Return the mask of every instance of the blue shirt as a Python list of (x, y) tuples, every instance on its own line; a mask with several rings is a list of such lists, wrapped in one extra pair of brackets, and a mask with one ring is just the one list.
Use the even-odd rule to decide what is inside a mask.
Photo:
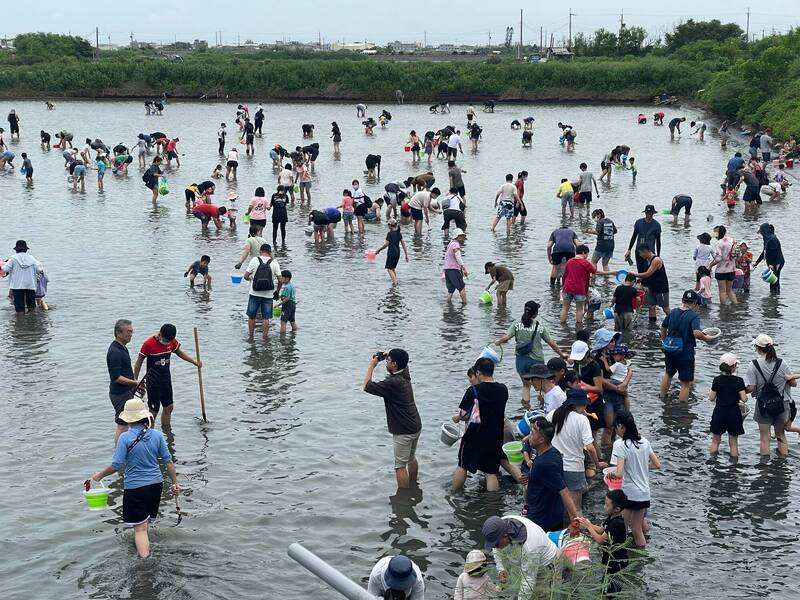
[(547, 532), (563, 529), (564, 511), (563, 503), (559, 492), (566, 488), (563, 476), (563, 461), (561, 453), (556, 448), (552, 447), (534, 459), (528, 479), (527, 496), (528, 510), (527, 517)]
[(745, 164), (745, 160), (741, 157), (733, 157), (728, 161), (727, 168), (727, 175), (733, 175), (740, 168)]
[(674, 359), (679, 361), (690, 360), (694, 360), (696, 342), (693, 331), (701, 329), (699, 314), (693, 310), (684, 310), (680, 308), (676, 308), (671, 310), (663, 322), (661, 326), (667, 330), (667, 335), (675, 335), (683, 339), (683, 349), (681, 353), (669, 355), (675, 358)]
[(129, 450), (133, 443), (144, 428), (142, 425), (132, 425), (128, 431), (122, 433), (118, 440), (111, 464), (114, 469), (119, 470), (124, 464), (125, 468), (124, 479), (124, 489), (131, 489), (162, 482), (163, 476), (159, 464), (159, 457), (165, 463), (171, 462), (172, 458), (167, 447), (165, 439), (162, 433), (156, 430), (148, 429), (140, 441)]

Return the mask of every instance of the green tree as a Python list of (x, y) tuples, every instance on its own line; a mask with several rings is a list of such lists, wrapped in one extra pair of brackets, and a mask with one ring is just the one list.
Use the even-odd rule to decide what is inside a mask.
[(709, 21), (696, 21), (689, 19), (686, 23), (682, 23), (674, 28), (673, 32), (665, 35), (666, 44), (669, 51), (673, 52), (687, 44), (703, 40), (710, 40), (722, 42), (733, 38), (743, 40), (744, 36), (743, 30), (736, 23), (729, 23), (723, 24), (717, 19)]
[(75, 36), (69, 36), (40, 32), (17, 35), (14, 42), (17, 56), (22, 62), (30, 63), (52, 61), (68, 58), (85, 59), (91, 58), (93, 54), (93, 48), (85, 39)]

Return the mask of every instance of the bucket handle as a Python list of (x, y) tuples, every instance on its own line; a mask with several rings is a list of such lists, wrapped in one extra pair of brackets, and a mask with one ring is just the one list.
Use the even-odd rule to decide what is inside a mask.
[(84, 485), (86, 487), (88, 483), (88, 489), (86, 489), (86, 491), (90, 491), (92, 482), (93, 483), (98, 484), (98, 482), (101, 486), (103, 490), (109, 490), (102, 478), (100, 481), (95, 481), (90, 477), (89, 479), (85, 480)]

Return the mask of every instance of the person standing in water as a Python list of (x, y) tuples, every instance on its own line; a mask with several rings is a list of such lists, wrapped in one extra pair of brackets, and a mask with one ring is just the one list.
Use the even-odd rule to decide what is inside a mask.
[(686, 120), (686, 117), (676, 118), (671, 119), (668, 125), (670, 133), (670, 140), (674, 142), (676, 130), (679, 135), (681, 135), (680, 124)]
[(785, 264), (785, 259), (781, 247), (781, 243), (775, 234), (774, 226), (768, 223), (763, 223), (759, 228), (758, 232), (762, 236), (763, 242), (763, 249), (753, 265), (754, 270), (763, 259), (769, 268), (778, 277), (778, 281), (770, 284), (770, 292), (780, 292), (780, 284), (781, 272)]
[(18, 240), (14, 247), (15, 254), (0, 267), (3, 274), (9, 274), (9, 288), (13, 297), (13, 303), (17, 316), (34, 312), (36, 307), (35, 296), (37, 276), (43, 271), (41, 263), (34, 257), (27, 253), (29, 249), (25, 240)]
[(7, 118), (10, 128), (9, 134), (12, 141), (16, 138), (16, 140), (20, 140), (20, 131), (19, 124), (20, 120), (14, 109), (11, 110)]
[(182, 350), (180, 344), (176, 339), (176, 327), (172, 324), (167, 323), (162, 326), (157, 334), (147, 339), (141, 347), (134, 369), (134, 380), (138, 380), (142, 365), (146, 360), (146, 372), (145, 379), (149, 409), (155, 420), (161, 406), (164, 409), (161, 418), (162, 429), (171, 427), (171, 416), (174, 407), (173, 400), (173, 393), (170, 368), (170, 360), (173, 353), (183, 360), (195, 365), (198, 369), (202, 369), (202, 362), (193, 358)]
[(123, 410), (120, 414), (120, 420), (130, 425), (130, 429), (119, 436), (110, 466), (93, 474), (92, 479), (98, 481), (124, 467), (123, 521), (126, 527), (134, 528), (134, 540), (138, 555), (142, 559), (150, 557), (149, 523), (158, 516), (163, 488), (163, 475), (159, 466), (159, 458), (164, 464), (172, 482), (170, 491), (174, 496), (181, 492), (174, 463), (170, 454), (163, 434), (151, 428), (151, 416), (141, 399), (131, 399), (126, 402)]
[(123, 410), (126, 402), (132, 398), (140, 382), (135, 379), (127, 346), (131, 341), (134, 329), (131, 321), (126, 319), (118, 319), (114, 327), (114, 338), (107, 351), (106, 362), (110, 380), (109, 389), (109, 398), (115, 412), (115, 421), (117, 425), (115, 435), (115, 444), (122, 433), (128, 430), (128, 426), (126, 422), (120, 419), (120, 414)]
[(383, 249), (388, 249), (385, 266), (393, 285), (397, 285), (397, 279), (396, 268), (400, 258), (400, 248), (402, 247), (405, 257), (406, 262), (409, 261), (406, 244), (403, 240), (397, 221), (393, 218), (388, 220), (388, 225), (390, 230), (387, 234), (384, 244), (376, 250), (376, 255), (380, 253)]
[(449, 243), (446, 250), (444, 260), (444, 267), (445, 282), (447, 290), (447, 303), (451, 302), (453, 293), (458, 290), (461, 298), (462, 304), (466, 304), (467, 300), (464, 278), (468, 276), (468, 272), (463, 260), (461, 243), (465, 240), (466, 235), (463, 230), (456, 228), (453, 234), (453, 238)]
[(584, 208), (588, 217), (592, 200), (592, 185), (599, 200), (600, 197), (597, 182), (593, 174), (587, 170), (588, 168), (587, 163), (581, 163), (579, 166), (580, 171), (578, 177), (578, 197), (579, 218)]
[[(416, 457), (416, 450), (422, 427), (422, 422), (415, 403), (414, 394), (408, 369), (409, 355), (404, 349), (394, 348), (387, 353), (379, 352), (374, 354), (368, 365), (364, 381), (363, 388), (366, 393), (383, 398), (386, 414), (388, 430), (393, 436), (394, 466), (398, 489), (407, 489), (418, 479), (418, 463)], [(373, 381), (374, 371), (380, 361), (384, 361), (388, 375), (382, 382)]]

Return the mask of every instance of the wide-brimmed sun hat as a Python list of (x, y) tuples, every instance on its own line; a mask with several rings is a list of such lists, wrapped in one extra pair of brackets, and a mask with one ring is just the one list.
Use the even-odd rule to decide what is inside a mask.
[(145, 419), (151, 418), (151, 414), (144, 402), (141, 399), (135, 398), (125, 402), (124, 409), (119, 415), (119, 419), (127, 423), (135, 423)]

